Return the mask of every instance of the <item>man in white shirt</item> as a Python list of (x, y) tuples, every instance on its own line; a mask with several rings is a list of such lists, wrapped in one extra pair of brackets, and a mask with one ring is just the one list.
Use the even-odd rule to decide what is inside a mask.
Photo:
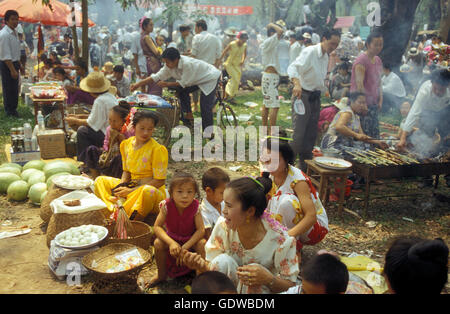
[(182, 55), (188, 55), (191, 53), (193, 36), (191, 33), (191, 27), (188, 25), (181, 25), (179, 28), (180, 36), (178, 40), (176, 42), (176, 47)]
[[(450, 80), (449, 70), (444, 69), (432, 71), (431, 80), (424, 82), (418, 92), (412, 107), (402, 127), (401, 132), (400, 141), (397, 145), (398, 150), (405, 150), (407, 143), (407, 137), (414, 132), (414, 128), (435, 130), (437, 128), (442, 127), (442, 124), (449, 126), (448, 121), (440, 121), (445, 115), (441, 113), (450, 108), (450, 94), (449, 90)], [(433, 138), (434, 134), (430, 134), (430, 141)], [(433, 116), (436, 118), (429, 118)]]
[(276, 125), (277, 116), (280, 105), (278, 95), (278, 87), (280, 79), (280, 73), (281, 73), (278, 54), (278, 47), (279, 41), (282, 36), (284, 31), (282, 27), (271, 22), (267, 27), (267, 34), (268, 38), (260, 45), (261, 50), (263, 71), (261, 81), (263, 98), (262, 117), (262, 126), (269, 126), (269, 133), (271, 134), (270, 128)]
[(195, 30), (196, 35), (193, 38), (192, 42), (192, 46), (191, 57), (204, 61), (219, 68), (220, 62), (220, 58), (222, 50), (222, 45), (220, 39), (216, 36), (212, 34), (207, 32), (207, 23), (203, 20), (196, 21)]
[[(312, 158), (312, 151), (317, 137), (318, 127), (317, 128), (321, 106), (321, 92), (325, 91), (325, 80), (327, 73), (329, 59), (329, 55), (338, 47), (340, 40), (340, 33), (336, 30), (324, 32), (322, 40), (320, 44), (307, 47), (303, 49), (300, 55), (288, 68), (288, 75), (294, 85), (293, 92), (292, 116), (294, 130), (293, 135), (293, 141), (291, 145), (296, 155), (299, 155), (300, 161), (299, 165), (302, 171), (306, 172), (306, 165), (304, 161)], [(302, 103), (296, 100), (300, 100), (304, 103)]]
[(406, 97), (406, 93), (404, 85), (402, 81), (399, 76), (395, 73), (391, 71), (391, 65), (383, 62), (382, 90), (383, 92), (383, 100), (382, 111), (387, 112), (391, 108), (397, 109), (403, 101), (403, 98)]
[[(197, 90), (201, 90), (200, 103), (203, 130), (213, 125), (213, 114), (212, 110), (215, 104), (216, 98), (216, 90), (221, 71), (204, 61), (195, 59), (187, 56), (181, 56), (178, 50), (174, 48), (167, 48), (162, 55), (162, 59), (165, 64), (161, 70), (140, 82), (132, 85), (131, 90), (133, 91), (140, 87), (140, 86), (156, 82), (159, 86), (179, 89), (178, 96), (180, 100), (181, 108), (183, 116), (182, 120), (187, 125), (192, 126), (193, 121), (188, 121), (187, 114), (192, 115), (192, 110), (190, 104), (190, 94)], [(175, 82), (166, 82), (171, 78), (175, 79)]]
[(18, 117), (17, 106), (18, 106), (19, 88), (19, 71), (23, 76), (24, 72), (24, 69), (20, 62), (20, 42), (16, 30), (19, 20), (19, 16), (16, 10), (7, 10), (4, 17), (6, 26), (0, 31), (0, 70), (2, 79), (3, 101), (5, 111), (7, 116), (11, 116)]
[(74, 125), (78, 127), (77, 132), (77, 161), (84, 161), (87, 148), (92, 145), (102, 148), (107, 126), (109, 123), (109, 112), (114, 106), (118, 105), (118, 101), (116, 97), (109, 92), (111, 86), (111, 82), (105, 78), (103, 73), (95, 71), (92, 72), (80, 82), (80, 87), (84, 92), (88, 93), (95, 98), (92, 110), (87, 119), (84, 119), (69, 115), (65, 120), (69, 125)]

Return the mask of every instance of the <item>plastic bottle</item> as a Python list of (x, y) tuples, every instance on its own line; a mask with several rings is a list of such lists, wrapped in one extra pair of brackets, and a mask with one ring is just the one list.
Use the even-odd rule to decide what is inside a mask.
[(32, 151), (37, 151), (38, 149), (38, 145), (37, 136), (33, 135), (32, 138), (31, 147), (32, 145)]
[(40, 132), (41, 131), (45, 130), (45, 127), (44, 118), (41, 111), (38, 111), (37, 120), (39, 128)]
[(29, 123), (25, 123), (24, 126), (24, 133), (25, 139), (31, 139), (32, 137), (33, 130), (32, 129), (31, 125)]
[(305, 106), (302, 100), (301, 99), (297, 99), (294, 103), (294, 105), (293, 105), (295, 113), (299, 115), (304, 115), (305, 113)]

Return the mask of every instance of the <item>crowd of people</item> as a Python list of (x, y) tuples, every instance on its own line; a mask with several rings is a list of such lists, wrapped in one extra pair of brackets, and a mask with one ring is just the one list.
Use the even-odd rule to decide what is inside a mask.
[[(322, 148), (352, 147), (357, 142), (386, 147), (380, 139), (378, 115), (387, 102), (402, 111), (405, 120), (401, 127), (399, 148), (404, 148), (415, 127), (432, 136), (437, 128), (442, 139), (449, 134), (448, 124), (444, 118), (450, 109), (448, 87), (450, 82), (448, 69), (437, 69), (431, 73), (431, 78), (418, 87), (417, 97), (409, 107), (404, 103), (405, 92), (398, 87), (402, 82), (378, 56), (383, 48), (383, 36), (375, 31), (365, 41), (336, 30), (326, 31), (320, 38), (309, 25), (302, 25), (288, 32), (281, 21), (267, 25), (267, 35), (244, 31), (228, 32), (223, 40), (209, 32), (205, 20), (196, 21), (193, 35), (189, 25), (181, 25), (173, 41), (163, 29), (155, 33), (153, 19), (143, 17), (139, 22), (140, 31), (118, 29), (112, 36), (105, 27), (90, 41), (90, 64), (72, 60), (74, 53), (70, 33), (66, 33), (60, 43), (51, 45), (56, 48), (39, 57), (42, 67), (39, 78), (60, 80), (67, 93), (67, 105), (86, 104), (92, 109), (89, 115), (70, 114), (64, 119), (77, 134), (77, 158), (95, 180), (95, 194), (104, 201), (110, 211), (114, 211), (114, 196), (125, 199), (123, 206), (130, 219), (144, 221), (154, 214), (156, 276), (143, 284), (151, 286), (195, 270), (198, 275), (192, 284), (194, 292), (269, 293), (346, 293), (349, 286), (349, 273), (333, 252), (323, 252), (304, 265), (303, 282), (298, 281), (303, 245), (315, 245), (325, 238), (329, 230), (327, 213), (306, 171), (305, 160), (310, 159), (320, 131), (324, 132)], [(180, 100), (183, 124), (192, 126), (196, 102), (200, 108), (203, 130), (212, 125), (217, 85), (223, 69), (231, 78), (226, 87), (226, 97), (231, 103), (239, 88), (244, 64), (248, 58), (260, 59), (262, 67), (262, 125), (270, 127), (261, 158), (261, 177), (246, 176), (232, 181), (224, 170), (214, 167), (205, 171), (201, 180), (205, 198), (199, 201), (200, 188), (194, 176), (184, 172), (176, 172), (165, 189), (169, 158), (167, 148), (151, 138), (159, 120), (153, 111), (132, 108), (121, 99), (137, 89), (160, 97), (164, 88), (175, 89)], [(411, 293), (416, 285), (427, 287), (427, 292), (440, 292), (447, 281), (448, 248), (442, 240), (404, 239), (393, 243), (386, 255), (384, 271), (391, 293)], [(19, 71), (26, 70), (21, 62), (20, 42), (15, 32), (19, 16), (14, 10), (5, 13), (6, 25), (0, 33), (0, 57), (5, 111), (16, 116)], [(292, 107), (293, 137), (271, 135), (271, 128), (276, 126), (280, 103), (278, 91), (281, 76), (289, 77), (292, 87)], [(340, 105), (327, 111), (325, 123), (318, 127), (322, 112), (321, 99), (328, 92)], [(119, 51), (123, 58), (119, 63), (110, 57), (111, 50)], [(427, 51), (426, 43), (416, 50)], [(134, 74), (126, 71), (134, 67)], [(133, 75), (137, 83), (131, 84)]]

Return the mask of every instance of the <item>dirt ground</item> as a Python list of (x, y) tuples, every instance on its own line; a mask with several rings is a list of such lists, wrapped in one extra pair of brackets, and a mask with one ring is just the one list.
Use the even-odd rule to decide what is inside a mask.
[[(346, 211), (339, 217), (335, 203), (330, 203), (326, 207), (330, 223), (330, 232), (321, 243), (313, 247), (305, 247), (303, 254), (304, 262), (320, 249), (332, 250), (344, 256), (354, 252), (366, 255), (383, 264), (384, 255), (392, 238), (401, 235), (413, 235), (429, 238), (441, 237), (449, 244), (450, 208), (449, 204), (450, 190), (441, 178), (440, 186), (436, 192), (439, 196), (435, 196), (431, 188), (421, 189), (417, 187), (417, 182), (404, 182), (386, 181), (372, 189), (369, 216), (362, 218), (363, 192), (353, 192), (345, 207), (354, 214)], [(8, 219), (16, 227), (28, 226), (32, 231), (28, 234), (6, 239), (0, 239), (0, 293), (45, 293), (70, 294), (91, 293), (94, 280), (90, 275), (84, 277), (80, 286), (68, 286), (65, 281), (60, 281), (53, 276), (47, 265), (49, 250), (46, 245), (45, 229), (40, 228), (42, 221), (39, 216), (39, 208), (29, 203), (10, 203), (5, 196), (0, 196), (0, 232), (2, 223)], [(169, 168), (169, 179), (175, 170), (190, 171), (199, 181), (204, 170), (211, 166), (221, 166), (227, 169), (232, 177), (257, 174), (258, 169), (253, 165), (241, 163), (209, 163), (204, 161), (199, 163), (170, 163)], [(189, 284), (193, 276), (188, 276), (162, 284), (146, 293), (186, 293), (184, 287)], [(156, 268), (153, 262), (141, 271), (140, 277), (148, 277), (155, 273)], [(236, 172), (230, 171), (229, 166), (243, 166)], [(369, 221), (374, 221), (377, 226), (371, 227), (365, 224)], [(392, 194), (413, 194), (408, 196), (396, 196)], [(133, 292), (132, 291), (110, 291), (114, 293)], [(403, 220), (405, 216), (413, 221)], [(445, 292), (450, 291), (448, 285)]]

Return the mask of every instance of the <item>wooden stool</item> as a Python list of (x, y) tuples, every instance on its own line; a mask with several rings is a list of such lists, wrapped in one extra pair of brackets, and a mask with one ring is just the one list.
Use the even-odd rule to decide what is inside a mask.
[(330, 191), (329, 183), (338, 181), (335, 179), (340, 179), (340, 183), (337, 184), (340, 190), (338, 204), (338, 213), (341, 214), (342, 212), (345, 200), (345, 191), (347, 179), (346, 177), (352, 173), (352, 169), (340, 170), (334, 170), (323, 168), (319, 166), (312, 160), (306, 160), (307, 168), (307, 174), (310, 178), (313, 184), (318, 188), (319, 196), (324, 206), (328, 203)]

